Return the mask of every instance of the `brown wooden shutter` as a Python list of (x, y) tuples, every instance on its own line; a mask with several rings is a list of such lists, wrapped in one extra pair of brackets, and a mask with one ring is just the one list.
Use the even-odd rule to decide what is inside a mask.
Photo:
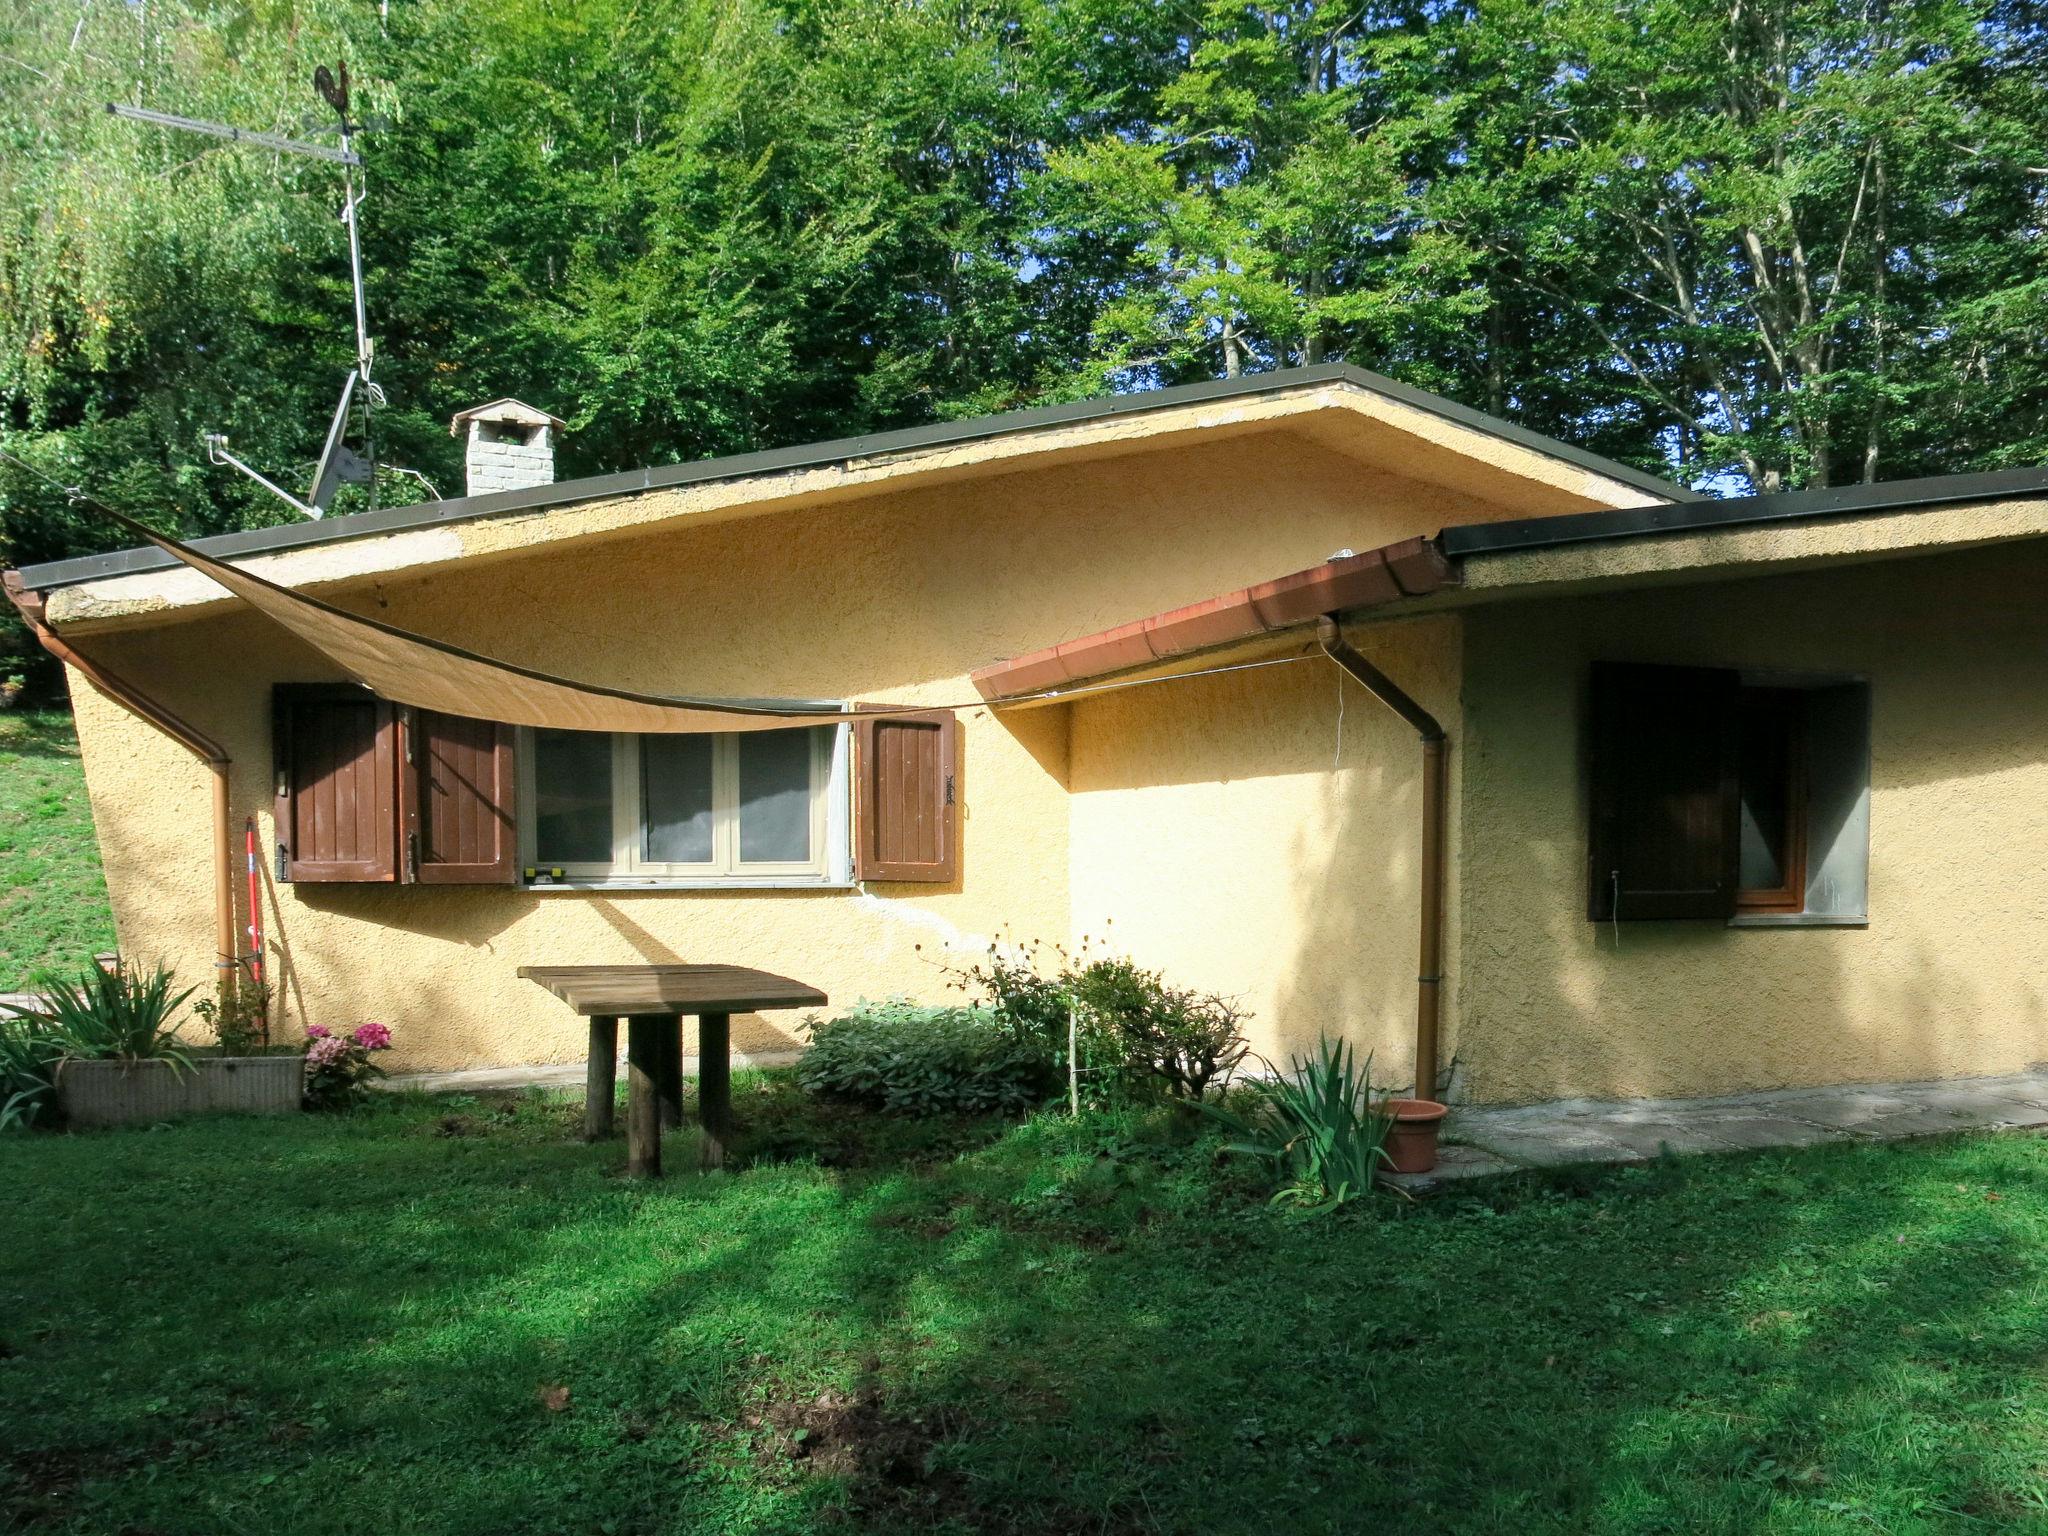
[(1739, 675), (1718, 669), (1603, 663), (1594, 666), (1592, 685), (1588, 876), (1589, 916), (1599, 922), (1731, 916), (1735, 908), (1739, 864)]
[(956, 878), (958, 867), (958, 812), (956, 786), (957, 724), (951, 711), (930, 711), (854, 722), (854, 760), (855, 874), (865, 880), (949, 883)]
[(360, 688), (325, 685), (281, 685), (273, 695), (276, 811), (280, 877), (295, 882), (386, 882), (398, 879), (397, 742), (393, 706)]
[(510, 884), (516, 879), (515, 761), (513, 728), (498, 723), (422, 710), (402, 711), (401, 816), (406, 839), (405, 878), (423, 884)]

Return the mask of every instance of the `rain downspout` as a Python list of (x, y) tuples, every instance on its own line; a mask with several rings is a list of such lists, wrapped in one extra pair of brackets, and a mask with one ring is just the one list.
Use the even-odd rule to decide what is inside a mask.
[(212, 774), (213, 849), (218, 989), (224, 994), (235, 988), (238, 959), (233, 907), (234, 864), (230, 824), (229, 775), (232, 761), (219, 744), (115, 674), (78, 653), (46, 623), (41, 594), (25, 588), (17, 571), (4, 573), (4, 590), (41, 646), (62, 663), (76, 670), (102, 691), (206, 762)]
[(1435, 1098), (1438, 1078), (1447, 776), (1447, 738), (1438, 721), (1346, 641), (1335, 614), (1318, 619), (1317, 636), (1322, 651), (1346, 673), (1417, 731), (1423, 748), (1422, 823), (1419, 965), (1416, 1017), (1415, 1092), (1419, 1098)]

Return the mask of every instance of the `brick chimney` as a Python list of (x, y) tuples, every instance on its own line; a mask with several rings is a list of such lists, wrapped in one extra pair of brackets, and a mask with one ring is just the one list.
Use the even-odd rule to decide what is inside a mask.
[(466, 434), (466, 493), (471, 496), (543, 486), (554, 482), (554, 438), (566, 425), (563, 421), (514, 399), (504, 398), (456, 414), (451, 421), (451, 435)]

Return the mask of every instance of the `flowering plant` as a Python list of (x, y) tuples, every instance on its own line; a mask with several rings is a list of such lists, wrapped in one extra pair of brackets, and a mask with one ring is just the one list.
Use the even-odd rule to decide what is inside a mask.
[(388, 1025), (368, 1021), (346, 1036), (337, 1036), (321, 1025), (307, 1026), (306, 1066), (304, 1096), (308, 1109), (343, 1109), (360, 1102), (371, 1080), (385, 1075), (371, 1058), (372, 1053), (390, 1049), (393, 1037)]

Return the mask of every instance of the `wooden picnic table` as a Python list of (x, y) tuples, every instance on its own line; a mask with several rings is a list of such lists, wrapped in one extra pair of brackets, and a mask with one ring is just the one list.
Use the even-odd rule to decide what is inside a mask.
[(730, 1067), (730, 1018), (731, 1014), (824, 1005), (826, 994), (801, 982), (746, 967), (706, 964), (635, 964), (591, 966), (523, 966), (517, 973), (548, 990), (590, 1021), (584, 1130), (591, 1140), (611, 1134), (620, 1017), (628, 1020), (627, 1175), (661, 1177), (661, 1131), (682, 1121), (682, 1017), (695, 1015), (700, 1023), (700, 1100), (704, 1167), (721, 1166), (731, 1128)]

